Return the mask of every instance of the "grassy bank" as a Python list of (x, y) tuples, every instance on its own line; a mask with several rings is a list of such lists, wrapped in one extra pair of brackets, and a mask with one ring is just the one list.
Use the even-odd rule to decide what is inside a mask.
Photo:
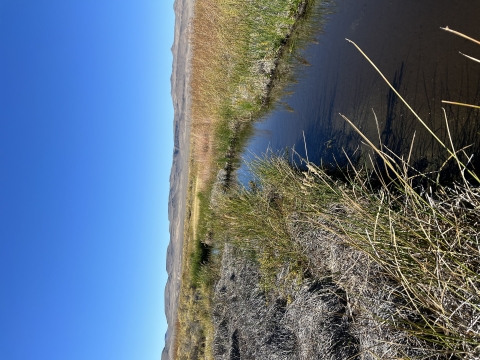
[(293, 50), (309, 40), (312, 33), (318, 30), (321, 17), (311, 16), (315, 11), (327, 11), (313, 5), (327, 1), (305, 0), (274, 0), (261, 2), (248, 0), (201, 0), (196, 2), (192, 30), (192, 44), (193, 48), (191, 93), (192, 99), (192, 137), (194, 162), (198, 165), (197, 174), (201, 182), (200, 189), (209, 192), (208, 186), (214, 181), (215, 174), (221, 169), (228, 170), (238, 159), (238, 151), (242, 149), (246, 138), (252, 133), (249, 125), (268, 110), (290, 78), (290, 69), (294, 54)]
[(178, 319), (175, 331), (176, 338), (174, 348), (175, 358), (183, 359), (210, 358), (212, 353), (213, 326), (211, 320), (212, 283), (218, 276), (220, 261), (216, 255), (220, 244), (213, 239), (213, 232), (218, 220), (212, 206), (212, 199), (225, 191), (233, 181), (233, 172), (239, 161), (239, 154), (252, 131), (252, 123), (268, 110), (290, 78), (290, 69), (294, 56), (294, 49), (308, 41), (312, 29), (318, 29), (318, 24), (314, 25), (307, 21), (314, 9), (314, 0), (276, 0), (262, 2), (247, 0), (196, 0), (192, 30), (191, 44), (193, 48), (191, 89), (192, 103), (191, 136), (191, 158), (183, 256), (183, 270)]
[[(326, 265), (328, 256), (315, 250), (308, 252), (309, 246), (295, 238), (292, 228), (300, 226), (319, 231), (325, 231), (349, 246), (364, 253), (387, 274), (390, 280), (383, 285), (392, 288), (392, 282), (397, 285), (390, 295), (391, 304), (379, 303), (374, 306), (393, 306), (399, 310), (380, 320), (420, 340), (435, 354), (453, 354), (461, 358), (475, 356), (480, 344), (479, 270), (480, 258), (478, 218), (480, 220), (480, 193), (478, 181), (470, 182), (464, 181), (447, 186), (435, 183), (434, 178), (418, 180), (415, 176), (408, 176), (406, 163), (390, 161), (399, 176), (385, 173), (382, 168), (367, 171), (363, 168), (353, 168), (340, 179), (307, 162), (304, 172), (291, 166), (285, 158), (273, 156), (255, 161), (251, 166), (257, 180), (251, 189), (240, 189), (222, 199), (218, 212), (222, 225), (218, 230), (236, 246), (254, 253), (267, 284), (275, 284), (276, 272), (287, 264), (294, 275), (313, 273), (317, 278), (330, 277), (353, 299), (363, 286), (385, 292), (378, 279), (367, 279), (367, 273), (359, 283), (351, 284), (352, 278), (345, 278), (345, 272), (334, 274)], [(369, 300), (362, 299), (363, 308), (352, 300), (353, 313), (365, 312)], [(348, 266), (355, 267), (355, 262), (351, 261)], [(334, 261), (342, 262), (339, 255)], [(319, 248), (325, 244), (314, 244)]]

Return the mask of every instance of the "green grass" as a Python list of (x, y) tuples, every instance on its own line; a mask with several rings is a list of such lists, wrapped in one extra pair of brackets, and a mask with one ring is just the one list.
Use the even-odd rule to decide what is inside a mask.
[(193, 20), (193, 48), (191, 93), (192, 97), (192, 128), (193, 150), (190, 183), (194, 184), (193, 177), (198, 176), (196, 181), (201, 184), (199, 193), (195, 194), (191, 184), (188, 197), (191, 215), (193, 200), (198, 197), (198, 226), (195, 232), (187, 223), (183, 256), (182, 285), (175, 348), (177, 358), (211, 358), (213, 328), (210, 317), (213, 284), (219, 273), (220, 259), (212, 249), (218, 250), (222, 245), (222, 241), (214, 241), (214, 231), (217, 226), (215, 200), (228, 189), (230, 183), (216, 174), (231, 176), (234, 184), (233, 173), (240, 163), (239, 155), (253, 131), (252, 123), (267, 112), (284, 87), (292, 78), (290, 71), (293, 58), (293, 50), (309, 40), (314, 26), (309, 28), (307, 19), (311, 14), (315, 0), (270, 0), (261, 2), (246, 0), (197, 0), (195, 6), (195, 16)]
[[(197, 233), (197, 252), (190, 257), (195, 264), (192, 268), (198, 273), (200, 254), (200, 242), (207, 242), (213, 230), (213, 216), (211, 205), (212, 192), (224, 191), (230, 184), (219, 184), (213, 175), (222, 169), (226, 170), (234, 183), (234, 171), (240, 164), (240, 154), (253, 132), (253, 122), (269, 111), (275, 99), (279, 98), (287, 84), (293, 81), (292, 67), (295, 60), (294, 51), (308, 43), (321, 24), (321, 18), (316, 13), (324, 9), (314, 6), (314, 0), (288, 0), (268, 1), (260, 3), (245, 0), (223, 1), (218, 4), (217, 30), (222, 36), (214, 33), (226, 42), (225, 48), (220, 44), (208, 56), (214, 56), (218, 52), (223, 53), (222, 60), (215, 70), (221, 77), (205, 74), (203, 67), (207, 60), (201, 61), (197, 68), (198, 77), (203, 79), (202, 86), (192, 92), (199, 95), (199, 99), (193, 101), (201, 101), (203, 95), (209, 95), (207, 103), (212, 104), (212, 99), (221, 99), (221, 104), (201, 109), (208, 110), (208, 114), (216, 119), (212, 129), (214, 146), (212, 176), (199, 195), (200, 204), (200, 217)], [(216, 87), (221, 94), (212, 95), (211, 91), (206, 91), (217, 81), (223, 84)], [(259, 72), (258, 64), (268, 64), (268, 70)], [(305, 4), (301, 16), (298, 12), (301, 4)], [(203, 23), (197, 26), (202, 28)]]
[[(215, 76), (205, 72), (202, 65), (209, 61), (202, 61), (198, 67), (197, 74), (202, 84), (197, 90), (194, 86), (193, 94), (198, 93), (200, 97), (193, 102), (209, 103), (204, 115), (215, 119), (211, 131), (213, 135), (213, 165), (210, 170), (211, 176), (201, 195), (200, 216), (205, 221), (200, 221), (198, 230), (201, 239), (210, 232), (212, 214), (209, 208), (209, 200), (216, 183), (215, 175), (222, 169), (226, 169), (233, 182), (234, 171), (240, 164), (240, 155), (253, 132), (253, 123), (270, 110), (277, 99), (284, 94), (284, 89), (294, 81), (293, 67), (296, 63), (295, 52), (310, 42), (314, 33), (322, 26), (323, 17), (318, 15), (326, 11), (321, 5), (324, 1), (305, 0), (285, 0), (258, 2), (246, 0), (220, 1), (218, 24), (226, 48), (222, 47), (222, 41), (212, 53), (223, 53), (222, 59), (215, 69)], [(215, 96), (205, 89), (212, 87), (218, 90)], [(298, 12), (301, 4), (305, 4), (301, 17)], [(212, 102), (212, 99), (221, 99), (220, 103)], [(266, 66), (263, 71), (259, 71), (259, 66)], [(209, 99), (203, 99), (202, 95), (207, 95)]]
[[(285, 157), (270, 155), (254, 160), (250, 165), (254, 178), (250, 188), (239, 188), (223, 196), (215, 216), (219, 221), (215, 232), (239, 247), (254, 253), (267, 283), (271, 283), (276, 271), (287, 263), (295, 274), (301, 274), (308, 266), (308, 256), (292, 237), (291, 226), (296, 223), (306, 224), (312, 228), (328, 232), (353, 248), (364, 253), (399, 287), (394, 296), (402, 303), (403, 310), (392, 317), (378, 320), (430, 344), (436, 353), (463, 358), (477, 358), (480, 347), (480, 182), (478, 174), (468, 166), (470, 157), (462, 151), (456, 151), (454, 144), (443, 144), (432, 131), (433, 136), (448, 153), (457, 170), (449, 183), (440, 183), (440, 170), (425, 175), (411, 167), (407, 160), (396, 156), (381, 145), (377, 147), (361, 134), (375, 156), (382, 161), (362, 165), (354, 164), (345, 169), (337, 169), (336, 175), (303, 159), (303, 169), (292, 165)], [(343, 118), (358, 131), (350, 120)]]

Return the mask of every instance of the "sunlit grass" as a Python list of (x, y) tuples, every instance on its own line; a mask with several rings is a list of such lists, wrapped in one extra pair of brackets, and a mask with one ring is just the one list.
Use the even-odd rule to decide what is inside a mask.
[[(303, 159), (301, 169), (282, 156), (271, 155), (253, 160), (250, 165), (254, 179), (249, 188), (239, 188), (221, 198), (217, 214), (219, 221), (217, 232), (237, 246), (254, 253), (265, 278), (270, 281), (275, 272), (287, 263), (305, 271), (308, 266), (308, 253), (292, 238), (291, 225), (297, 222), (330, 233), (355, 249), (364, 253), (379, 266), (398, 287), (393, 290), (396, 301), (391, 306), (401, 306), (395, 315), (378, 320), (415, 338), (426, 346), (425, 351), (431, 351), (432, 356), (474, 358), (479, 355), (480, 338), (480, 181), (477, 172), (469, 166), (471, 155), (456, 149), (451, 138), (448, 144), (441, 142), (432, 131), (433, 136), (449, 154), (458, 171), (450, 175), (451, 183), (439, 183), (437, 173), (423, 174), (410, 166), (409, 158), (398, 157), (381, 144), (377, 146), (360, 132), (350, 120), (342, 116), (359, 133), (370, 148), (373, 156), (364, 156), (365, 165), (352, 164), (341, 172), (333, 174)], [(349, 288), (348, 284), (338, 276), (338, 285)], [(426, 126), (401, 96), (397, 93), (422, 124)], [(381, 76), (388, 82), (378, 68), (372, 63)], [(369, 62), (368, 57), (354, 44)], [(373, 311), (366, 308), (361, 311)]]
[[(191, 84), (191, 149), (190, 182), (183, 254), (182, 284), (174, 353), (177, 358), (209, 358), (211, 354), (211, 345), (213, 338), (213, 326), (208, 314), (211, 309), (213, 279), (218, 275), (219, 260), (212, 253), (212, 245), (218, 248), (219, 244), (212, 244), (212, 233), (215, 221), (212, 205), (212, 194), (223, 193), (233, 181), (233, 171), (239, 162), (239, 154), (252, 130), (251, 123), (267, 110), (281, 85), (281, 78), (286, 79), (289, 68), (287, 59), (298, 41), (298, 34), (302, 32), (302, 20), (311, 9), (314, 0), (279, 0), (262, 2), (247, 0), (196, 0), (195, 13), (191, 27), (191, 43), (193, 50)], [(192, 228), (195, 216), (199, 219), (197, 228)]]

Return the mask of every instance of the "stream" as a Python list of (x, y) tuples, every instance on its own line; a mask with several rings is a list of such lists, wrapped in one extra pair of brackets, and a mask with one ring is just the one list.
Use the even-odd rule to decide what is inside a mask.
[[(336, 0), (329, 8), (325, 24), (315, 35), (315, 40), (298, 53), (299, 60), (294, 71), (296, 82), (288, 87), (272, 111), (255, 124), (255, 134), (249, 141), (242, 156), (245, 162), (270, 150), (275, 153), (293, 149), (301, 156), (319, 164), (346, 165), (347, 157), (355, 157), (359, 149), (365, 149), (361, 138), (339, 114), (345, 114), (377, 147), (380, 143), (399, 156), (408, 156), (411, 146), (411, 164), (420, 170), (440, 166), (447, 156), (442, 147), (394, 93), (374, 68), (347, 38), (355, 42), (378, 67), (392, 85), (405, 99), (434, 133), (449, 146), (448, 127), (456, 149), (470, 145), (466, 152), (473, 155), (479, 152), (480, 110), (456, 105), (441, 104), (444, 100), (480, 105), (480, 64), (462, 56), (460, 52), (480, 59), (480, 45), (440, 29), (446, 26), (480, 40), (480, 29), (477, 22), (480, 14), (480, 1), (422, 0)], [(249, 175), (245, 163), (239, 170), (239, 179), (243, 183)], [(447, 127), (442, 106), (445, 110), (448, 121)]]

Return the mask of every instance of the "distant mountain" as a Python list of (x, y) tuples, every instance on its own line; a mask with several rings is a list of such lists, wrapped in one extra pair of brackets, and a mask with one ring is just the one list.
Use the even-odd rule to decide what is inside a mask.
[(170, 241), (167, 252), (167, 265), (168, 279), (165, 289), (165, 310), (168, 326), (165, 343), (165, 347), (162, 353), (162, 360), (173, 359), (171, 352), (172, 344), (175, 335), (173, 329), (176, 320), (180, 287), (184, 222), (185, 216), (186, 195), (188, 178), (190, 121), (190, 100), (189, 93), (191, 48), (189, 44), (190, 27), (193, 10), (194, 0), (175, 0), (174, 9), (176, 18), (175, 25), (174, 43), (172, 47), (173, 61), (171, 80), (171, 91), (174, 108), (174, 143), (173, 158), (170, 179), (169, 211), (170, 233)]

